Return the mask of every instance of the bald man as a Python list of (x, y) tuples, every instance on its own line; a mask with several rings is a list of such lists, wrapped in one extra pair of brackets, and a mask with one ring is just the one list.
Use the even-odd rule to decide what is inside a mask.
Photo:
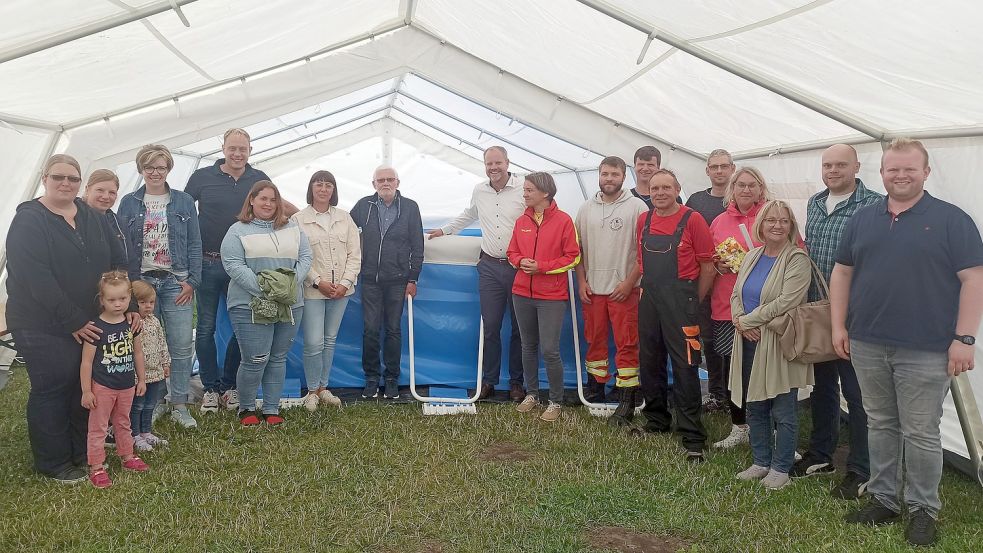
[[(863, 494), (870, 475), (867, 438), (867, 420), (862, 401), (857, 375), (849, 359), (839, 359), (815, 365), (815, 386), (811, 396), (811, 405), (813, 425), (809, 447), (803, 458), (794, 465), (791, 473), (792, 477), (804, 477), (834, 473), (832, 455), (837, 446), (840, 414), (840, 388), (848, 404), (849, 452), (847, 463), (847, 474), (833, 490), (833, 496), (843, 499), (856, 499)], [(834, 260), (846, 222), (861, 208), (878, 202), (882, 196), (867, 189), (857, 176), (860, 166), (856, 150), (851, 145), (837, 144), (826, 149), (822, 156), (821, 174), (826, 189), (811, 197), (807, 205), (806, 240), (808, 253), (829, 283)], [(810, 302), (819, 299), (817, 288), (814, 284), (810, 291)]]

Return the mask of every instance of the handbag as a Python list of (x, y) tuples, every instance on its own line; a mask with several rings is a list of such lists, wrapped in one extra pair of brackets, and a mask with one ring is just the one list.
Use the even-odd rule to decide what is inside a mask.
[(812, 274), (820, 294), (820, 300), (802, 304), (777, 317), (767, 324), (767, 327), (779, 336), (779, 346), (785, 360), (808, 364), (813, 364), (838, 359), (832, 343), (831, 309), (828, 286), (825, 279), (811, 258)]

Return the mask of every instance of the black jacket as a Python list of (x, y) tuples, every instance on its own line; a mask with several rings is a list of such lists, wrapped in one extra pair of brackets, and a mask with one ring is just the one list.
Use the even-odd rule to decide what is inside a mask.
[(51, 212), (37, 200), (26, 201), (18, 206), (6, 239), (8, 277), (7, 284), (8, 298), (6, 319), (10, 329), (42, 330), (55, 334), (74, 332), (96, 317), (98, 312), (96, 298), (99, 279), (103, 273), (116, 268), (125, 270), (126, 260), (120, 241), (115, 238), (107, 217), (91, 209), (79, 199), (75, 199), (77, 214), (75, 218), (76, 229), (72, 229), (62, 217)]
[(402, 196), (397, 189), (395, 200), (397, 216), (383, 237), (380, 229), (378, 203), (382, 201), (377, 194), (360, 199), (353, 208), (350, 214), (360, 232), (362, 249), (362, 263), (360, 277), (363, 281), (374, 282), (416, 282), (420, 274), (424, 257), (423, 227), (419, 208), (416, 202)]

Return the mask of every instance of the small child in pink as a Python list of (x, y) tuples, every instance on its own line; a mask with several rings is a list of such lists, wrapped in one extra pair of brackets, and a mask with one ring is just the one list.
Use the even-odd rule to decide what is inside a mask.
[(86, 342), (83, 346), (80, 374), (82, 393), (82, 406), (90, 410), (88, 427), (87, 452), (91, 483), (98, 488), (107, 488), (113, 484), (103, 465), (106, 457), (104, 446), (109, 423), (115, 427), (117, 453), (125, 470), (143, 472), (150, 469), (141, 459), (133, 454), (134, 442), (131, 434), (130, 413), (134, 395), (142, 396), (146, 389), (142, 340), (132, 332), (125, 315), (131, 296), (131, 287), (126, 273), (115, 271), (104, 274), (100, 280), (98, 297), (102, 311), (93, 324), (102, 332), (95, 343)]

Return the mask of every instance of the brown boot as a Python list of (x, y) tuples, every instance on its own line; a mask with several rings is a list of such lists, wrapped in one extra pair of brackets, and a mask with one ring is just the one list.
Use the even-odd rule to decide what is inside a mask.
[(512, 384), (510, 390), (510, 398), (512, 401), (517, 403), (522, 401), (526, 397), (526, 392), (522, 385), (518, 384)]
[(484, 400), (488, 399), (494, 395), (494, 385), (487, 383), (483, 383), (477, 400)]

